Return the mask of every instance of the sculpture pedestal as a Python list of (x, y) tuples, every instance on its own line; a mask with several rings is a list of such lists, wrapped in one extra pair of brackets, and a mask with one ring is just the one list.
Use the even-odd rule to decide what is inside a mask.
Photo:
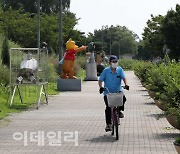
[(58, 79), (57, 82), (57, 90), (60, 91), (81, 91), (81, 79)]
[(97, 81), (98, 80), (97, 73), (96, 63), (89, 63), (87, 64), (86, 65), (86, 76), (84, 80), (87, 81)]

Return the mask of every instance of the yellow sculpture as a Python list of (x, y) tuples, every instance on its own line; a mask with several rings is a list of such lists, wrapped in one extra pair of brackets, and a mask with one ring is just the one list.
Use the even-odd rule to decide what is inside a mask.
[(72, 39), (70, 38), (66, 43), (66, 50), (63, 61), (62, 66), (62, 71), (61, 78), (64, 79), (68, 79), (66, 78), (72, 79), (76, 79), (76, 77), (74, 75), (74, 66), (75, 56), (78, 52), (85, 51), (87, 47), (88, 46), (84, 46), (78, 47)]

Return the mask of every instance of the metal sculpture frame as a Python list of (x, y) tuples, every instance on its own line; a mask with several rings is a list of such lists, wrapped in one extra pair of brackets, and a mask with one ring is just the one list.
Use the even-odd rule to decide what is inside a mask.
[[(14, 98), (17, 89), (20, 100), (23, 104), (23, 100), (22, 95), (20, 90), (20, 86), (36, 86), (36, 90), (40, 86), (40, 90), (37, 95), (37, 109), (39, 108), (41, 100), (42, 94), (45, 96), (46, 104), (48, 104), (48, 95), (47, 93), (48, 89), (47, 87), (47, 91), (45, 87), (47, 85), (48, 88), (48, 51), (46, 48), (39, 49), (37, 48), (11, 48), (10, 51), (10, 98), (10, 106), (12, 106)], [(38, 62), (33, 64), (33, 66), (36, 66), (36, 68), (30, 68), (32, 61), (26, 58), (30, 55), (32, 55), (31, 60), (33, 57), (34, 62)], [(22, 65), (23, 61), (28, 62), (26, 66), (30, 67), (29, 68), (23, 68)], [(29, 78), (29, 74), (31, 75)], [(35, 65), (34, 64), (37, 64), (37, 66)]]

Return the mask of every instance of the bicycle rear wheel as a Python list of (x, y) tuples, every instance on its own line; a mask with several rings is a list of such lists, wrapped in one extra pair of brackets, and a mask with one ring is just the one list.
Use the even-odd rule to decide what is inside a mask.
[(112, 124), (112, 130), (111, 135), (114, 135), (114, 129), (115, 127), (114, 126), (116, 125)]
[(114, 135), (114, 132), (116, 136), (116, 140), (118, 140), (119, 139), (118, 128), (119, 123), (118, 125), (119, 119), (118, 113), (117, 109), (114, 108), (112, 112), (112, 130), (111, 135)]
[(114, 113), (114, 124), (116, 135), (116, 140), (120, 139), (119, 138), (118, 125), (118, 121), (119, 119), (117, 111), (115, 112)]

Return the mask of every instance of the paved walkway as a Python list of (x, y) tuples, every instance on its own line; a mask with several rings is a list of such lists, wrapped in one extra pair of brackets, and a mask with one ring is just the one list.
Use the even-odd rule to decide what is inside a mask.
[(155, 106), (152, 99), (150, 99), (146, 90), (132, 71), (126, 72), (130, 87), (130, 91), (125, 91), (127, 99), (128, 99), (126, 103), (125, 118), (121, 120), (122, 123), (119, 128), (120, 137), (118, 141), (108, 133), (104, 131), (105, 124), (104, 115), (104, 105), (102, 96), (98, 92), (97, 82), (93, 81), (85, 82), (82, 85), (82, 92), (64, 92), (56, 96), (50, 98), (49, 105), (40, 106), (40, 110), (34, 110), (18, 113), (8, 117), (10, 122), (6, 122), (4, 126), (0, 125), (0, 153), (40, 153), (44, 154), (55, 153), (62, 154), (60, 153), (69, 154), (85, 154), (89, 153), (98, 154), (104, 153), (111, 154), (176, 154), (173, 144), (174, 138), (180, 135), (179, 131), (175, 129), (167, 122), (165, 118), (156, 119), (161, 114), (161, 110)]

